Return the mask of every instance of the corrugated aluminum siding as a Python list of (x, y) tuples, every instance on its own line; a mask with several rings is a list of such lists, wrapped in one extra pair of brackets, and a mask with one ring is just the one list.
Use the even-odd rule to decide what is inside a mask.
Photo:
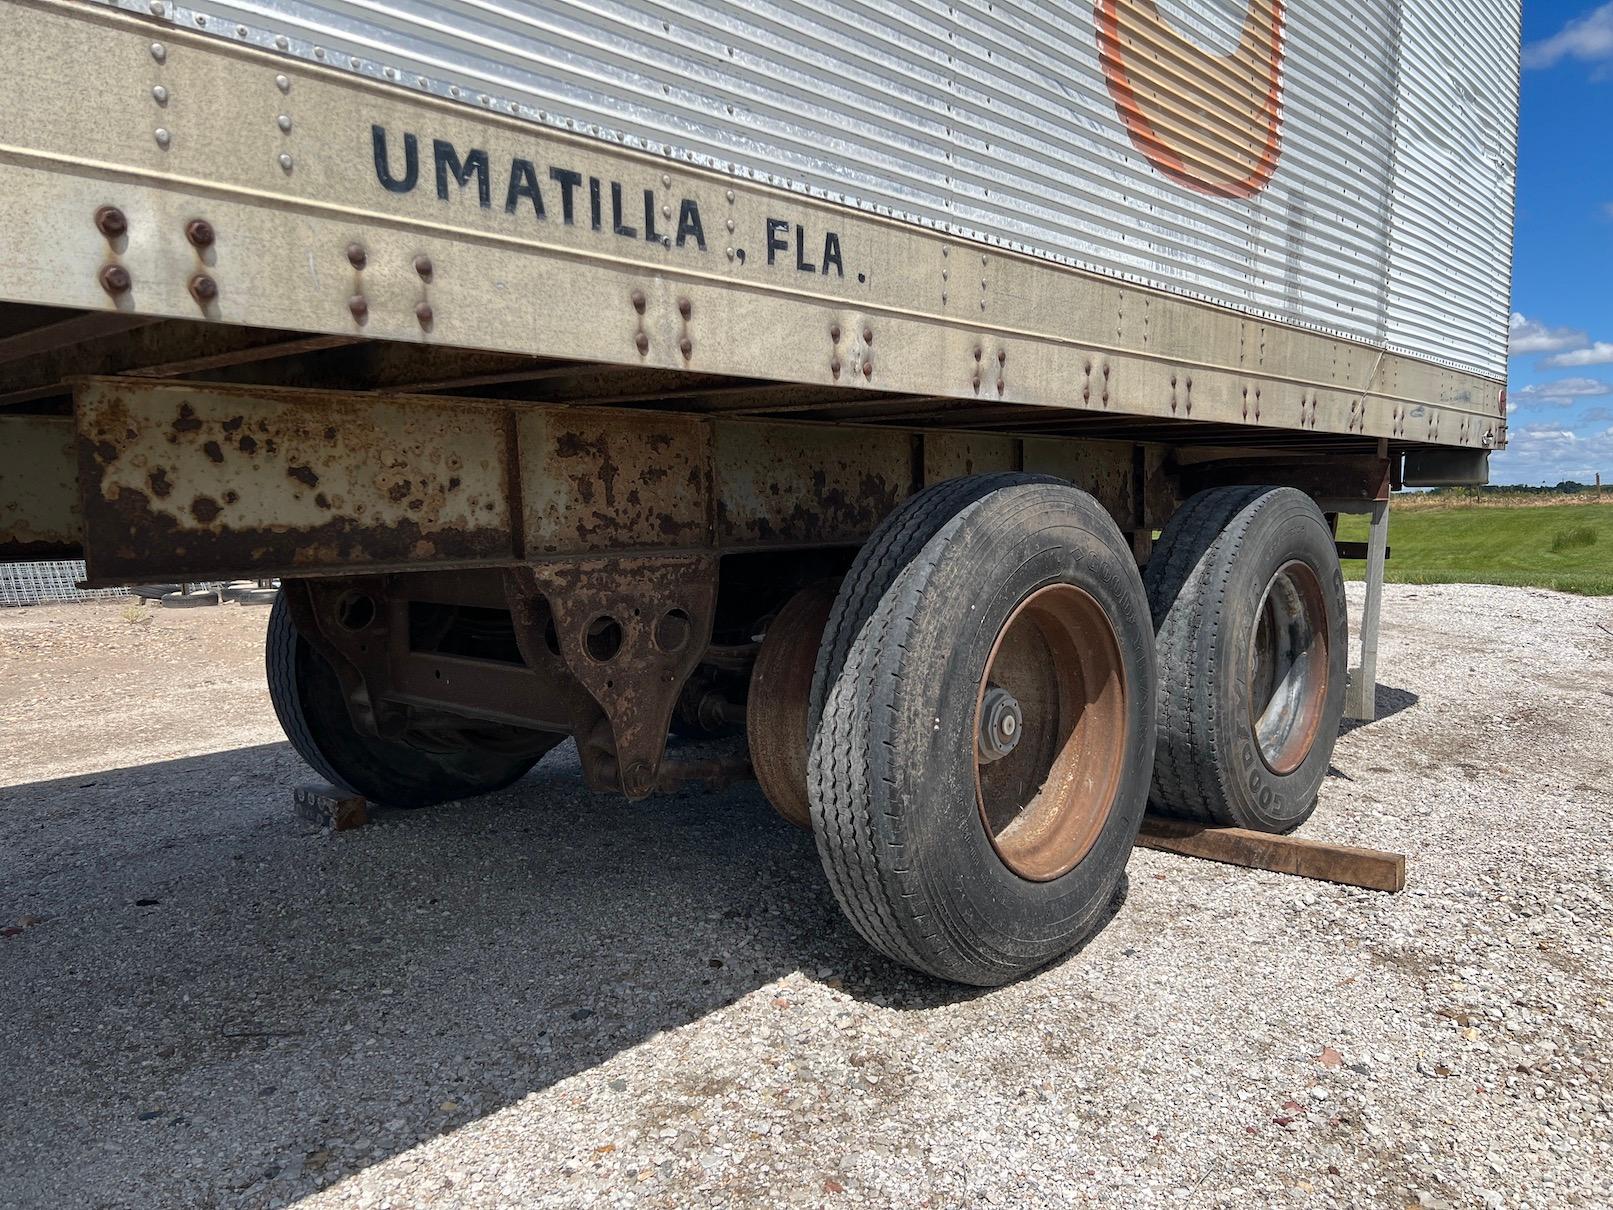
[[(1102, 74), (1094, 5), (1016, 0), (862, 0), (831, 6), (778, 0), (533, 3), (330, 0), (222, 0), (196, 8), (162, 8), (178, 24), (260, 44), (714, 167), (905, 217), (979, 239), (1499, 378), (1505, 370), (1520, 11), (1517, 0), (1377, 0), (1293, 4), (1285, 13), (1280, 161), (1270, 182), (1249, 198), (1211, 196), (1176, 183), (1151, 165), (1129, 136)], [(1159, 0), (1160, 16), (1206, 51), (1230, 52), (1253, 0)], [(115, 0), (118, 6), (149, 13), (147, 0)]]

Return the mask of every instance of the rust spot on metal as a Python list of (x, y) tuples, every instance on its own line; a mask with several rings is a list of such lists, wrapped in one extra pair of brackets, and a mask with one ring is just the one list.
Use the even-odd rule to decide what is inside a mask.
[(312, 488), (317, 486), (319, 482), (319, 476), (307, 465), (289, 466), (285, 472), (288, 477), (302, 483), (306, 486)]
[(863, 333), (863, 341), (865, 344), (871, 344), (874, 337), (871, 327), (865, 326)]
[(418, 321), (422, 327), (428, 328), (432, 326), (434, 319), (433, 307), (428, 303), (422, 302), (415, 306), (415, 312)]
[(192, 501), (191, 512), (198, 522), (204, 525), (210, 524), (215, 520), (222, 510), (218, 502), (211, 497), (206, 495), (197, 497)]
[(424, 254), (415, 256), (413, 263), (414, 269), (421, 278), (428, 281), (432, 278), (434, 271), (433, 263), (430, 257)]
[(172, 492), (172, 486), (167, 477), (165, 469), (159, 467), (148, 474), (147, 481), (154, 495), (159, 498), (166, 498)]
[(646, 333), (641, 331), (636, 334), (635, 341), (635, 345), (638, 351), (642, 355), (648, 352), (650, 342)]
[(173, 430), (177, 433), (187, 433), (199, 431), (203, 426), (194, 409), (189, 403), (181, 403), (177, 416), (172, 425)]
[(688, 320), (691, 316), (692, 312), (692, 305), (689, 299), (685, 298), (680, 298), (677, 305), (679, 314), (684, 320)]
[(192, 276), (188, 284), (189, 292), (198, 303), (205, 306), (215, 300), (218, 294), (218, 287), (216, 281), (210, 275), (198, 273)]
[(127, 270), (122, 265), (114, 264), (107, 264), (101, 269), (98, 276), (99, 281), (102, 287), (107, 293), (115, 296), (127, 292), (132, 284), (132, 280)]
[(841, 327), (837, 324), (832, 324), (830, 328), (831, 341), (838, 343), (841, 338)]
[(635, 311), (641, 315), (645, 312), (647, 304), (647, 300), (643, 291), (639, 289), (635, 289), (631, 292), (630, 301), (632, 306)]
[(241, 452), (249, 456), (255, 453), (258, 444), (255, 438), (248, 434), (243, 434), (238, 441), (238, 446)]
[(348, 307), (354, 319), (359, 323), (363, 323), (367, 317), (368, 311), (367, 299), (361, 294), (353, 294), (348, 301)]
[(367, 255), (363, 246), (355, 241), (347, 245), (346, 252), (347, 258), (354, 268), (362, 270), (367, 265)]
[(871, 377), (873, 366), (871, 359), (865, 359), (861, 366), (862, 373), (865, 378)]
[(117, 206), (103, 205), (96, 209), (94, 216), (95, 227), (108, 239), (113, 239), (125, 234), (128, 228), (126, 216)]
[(392, 485), (386, 493), (388, 498), (395, 503), (400, 503), (409, 496), (412, 489), (412, 484), (406, 480)]
[(679, 340), (679, 348), (681, 353), (685, 359), (691, 358), (692, 352), (692, 342), (689, 337), (685, 336)]
[(203, 444), (202, 448), (209, 460), (217, 464), (221, 464), (224, 460), (224, 456), (220, 445), (217, 441), (209, 440)]
[(216, 236), (213, 226), (206, 220), (198, 218), (190, 221), (187, 225), (185, 230), (188, 241), (197, 248), (203, 248), (210, 247), (215, 241)]

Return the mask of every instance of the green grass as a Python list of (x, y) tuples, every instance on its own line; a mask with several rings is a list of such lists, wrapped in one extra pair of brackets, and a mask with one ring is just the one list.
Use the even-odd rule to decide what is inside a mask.
[[(1613, 596), (1613, 502), (1602, 504), (1418, 508), (1400, 511), (1390, 505), (1388, 581), (1414, 584), (1475, 583), (1537, 587), (1585, 595)], [(1340, 540), (1367, 540), (1366, 517), (1340, 517)], [(1345, 578), (1364, 579), (1365, 560), (1344, 560)]]

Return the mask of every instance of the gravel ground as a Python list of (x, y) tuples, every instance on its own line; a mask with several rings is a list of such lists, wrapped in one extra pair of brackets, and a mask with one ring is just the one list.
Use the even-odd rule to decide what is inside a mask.
[(0, 613), (0, 1021), (0, 1204), (128, 1206), (693, 1205), (944, 1205), (1605, 1206), (1613, 1202), (1613, 844), (1613, 602), (1505, 588), (1389, 586), (1377, 721), (1344, 734), (1309, 835), (1406, 852), (1409, 889), (1394, 897), (1139, 851), (1112, 923), (1080, 953), (1016, 985), (985, 994), (939, 985), (876, 961), (837, 915), (808, 838), (774, 819), (753, 787), (629, 804), (581, 791), (569, 744), (510, 792), (326, 836), (293, 818), (290, 787), (309, 776), (276, 732), (258, 670), (264, 611), (230, 606), (130, 621), (120, 604)]

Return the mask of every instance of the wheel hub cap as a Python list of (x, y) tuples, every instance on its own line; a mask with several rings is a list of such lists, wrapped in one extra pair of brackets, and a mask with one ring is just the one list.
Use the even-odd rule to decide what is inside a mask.
[(987, 691), (981, 704), (978, 741), (980, 763), (991, 763), (1008, 755), (1017, 745), (1023, 730), (1023, 717), (1019, 703), (1009, 691), (993, 685)]

